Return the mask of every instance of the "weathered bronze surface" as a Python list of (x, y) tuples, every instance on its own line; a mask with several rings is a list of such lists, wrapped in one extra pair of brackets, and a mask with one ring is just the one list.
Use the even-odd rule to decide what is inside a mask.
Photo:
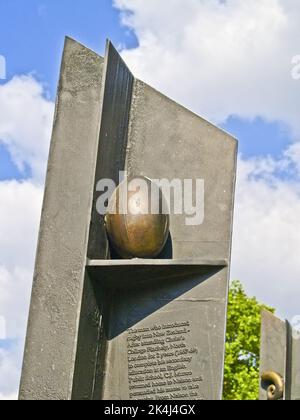
[(283, 399), (284, 393), (284, 381), (282, 377), (278, 373), (270, 371), (263, 373), (261, 379), (263, 388), (266, 388), (267, 392), (267, 396), (268, 400), (279, 400)]
[[(182, 400), (220, 400), (222, 396), (227, 301), (237, 154), (237, 141), (230, 136), (134, 77), (112, 45), (108, 42), (105, 60), (72, 39), (67, 39), (62, 66), (48, 171), (24, 362), (20, 398), (27, 400)], [(153, 179), (174, 181), (182, 183), (183, 212), (171, 209), (179, 200), (177, 194), (170, 202), (170, 232), (167, 244), (157, 259), (152, 258), (163, 245), (168, 232), (169, 218), (162, 214), (118, 217), (108, 213), (107, 220), (111, 240), (124, 256), (152, 257), (127, 260), (115, 255), (109, 242), (104, 222), (102, 203), (97, 181), (107, 179), (119, 183), (119, 173), (125, 171), (131, 176), (142, 174)], [(276, 370), (285, 378), (283, 369), (264, 363), (262, 371)], [(130, 206), (141, 209), (145, 200), (135, 197)], [(202, 208), (206, 214), (202, 221)]]
[[(160, 254), (164, 247), (168, 238), (169, 232), (169, 214), (163, 214), (163, 210), (167, 208), (167, 203), (161, 191), (156, 184), (149, 179), (142, 176), (126, 180), (116, 189), (110, 200), (107, 214), (105, 218), (105, 223), (108, 235), (113, 246), (119, 255), (123, 258), (155, 258)], [(136, 183), (136, 188), (128, 189), (128, 185), (134, 185), (132, 182)], [(158, 214), (152, 214), (152, 210), (155, 206)], [(147, 188), (137, 186), (142, 180), (142, 185)], [(157, 197), (157, 202), (152, 202), (156, 199), (153, 197)]]

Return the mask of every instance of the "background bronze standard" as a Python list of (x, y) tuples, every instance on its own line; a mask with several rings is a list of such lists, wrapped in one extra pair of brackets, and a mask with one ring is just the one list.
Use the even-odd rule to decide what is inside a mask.
[[(105, 218), (105, 222), (108, 235), (113, 246), (119, 255), (124, 258), (155, 258), (160, 254), (164, 247), (168, 238), (170, 225), (166, 199), (157, 185), (147, 177), (137, 177), (124, 181), (115, 191), (110, 200), (108, 207), (108, 212)], [(132, 190), (128, 191), (129, 184), (133, 186)], [(151, 209), (154, 209), (155, 214), (152, 214)], [(144, 187), (140, 189), (140, 183)]]

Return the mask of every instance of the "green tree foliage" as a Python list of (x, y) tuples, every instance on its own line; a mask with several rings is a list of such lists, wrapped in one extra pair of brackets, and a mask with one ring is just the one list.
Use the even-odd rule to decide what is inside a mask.
[(226, 340), (226, 354), (224, 384), (224, 400), (257, 400), (259, 393), (259, 359), (260, 341), (261, 319), (261, 311), (264, 309), (274, 312), (274, 310), (260, 303), (254, 298), (249, 298), (246, 294), (240, 282), (234, 281), (231, 285), (229, 296), (228, 318)]

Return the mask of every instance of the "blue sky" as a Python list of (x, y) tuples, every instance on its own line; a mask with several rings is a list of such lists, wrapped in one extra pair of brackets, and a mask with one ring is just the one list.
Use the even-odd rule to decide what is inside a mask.
[(256, 156), (265, 156), (270, 155), (276, 158), (279, 158), (283, 150), (289, 146), (292, 142), (288, 128), (283, 123), (276, 121), (268, 122), (259, 117), (252, 119), (243, 119), (235, 116), (232, 116), (221, 126), (227, 131), (234, 135), (239, 141), (239, 151), (243, 156), (244, 158), (248, 158)]
[(17, 74), (24, 74), (34, 72), (37, 77), (47, 85), (52, 98), (55, 96), (60, 60), (65, 34), (77, 39), (97, 52), (103, 53), (107, 36), (117, 45), (123, 44), (130, 47), (136, 45), (136, 38), (130, 32), (119, 25), (119, 13), (113, 8), (110, 0), (64, 0), (60, 1), (54, 0), (0, 0), (0, 16), (2, 16), (0, 28), (0, 54), (6, 56), (8, 79)]

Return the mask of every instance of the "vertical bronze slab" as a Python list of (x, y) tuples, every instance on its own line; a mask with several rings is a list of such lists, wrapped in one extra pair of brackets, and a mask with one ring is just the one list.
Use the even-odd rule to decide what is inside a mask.
[(129, 117), (132, 95), (133, 79), (132, 75), (118, 53), (109, 41), (108, 41), (105, 59), (105, 66), (104, 83), (102, 87), (102, 109), (100, 137), (96, 173), (94, 187), (94, 194), (92, 218), (90, 231), (88, 257), (91, 259), (105, 259), (109, 258), (109, 250), (108, 243), (104, 226), (104, 218), (97, 213), (96, 202), (100, 195), (96, 190), (97, 183), (103, 179), (109, 179), (114, 181), (117, 186), (119, 183), (119, 172), (125, 170), (126, 150), (127, 146)]
[[(261, 375), (267, 371), (272, 371), (280, 374), (284, 380), (284, 400), (300, 400), (300, 346), (299, 333), (295, 332), (289, 321), (284, 322), (268, 312), (264, 311), (262, 315), (262, 328), (261, 351)], [(261, 384), (260, 395), (260, 399), (266, 399), (266, 393)]]
[[(130, 175), (139, 174), (146, 176), (152, 179), (167, 179), (171, 181), (175, 179), (182, 181), (192, 179), (195, 183), (196, 179), (203, 180), (205, 192), (204, 201), (204, 219), (200, 226), (187, 226), (185, 214), (171, 214), (171, 231), (174, 259), (230, 259), (234, 194), (235, 186), (237, 149), (237, 142), (233, 137), (176, 103), (139, 80), (135, 80), (129, 132), (128, 151), (126, 166)], [(196, 189), (194, 183), (193, 193), (195, 198)]]
[[(263, 373), (268, 372), (274, 372), (280, 375), (286, 384), (286, 373), (287, 367), (286, 363), (287, 359), (287, 332), (286, 323), (282, 321), (267, 311), (262, 311), (262, 318), (261, 341), (260, 366), (260, 379)], [(260, 381), (260, 400), (267, 400), (267, 394), (266, 389), (264, 389)]]
[[(108, 333), (108, 349), (105, 385), (103, 398), (117, 400), (216, 400), (220, 398), (223, 365), (222, 350), (224, 344), (223, 327), (220, 323), (226, 316), (224, 308), (227, 289), (223, 279), (227, 272), (227, 268), (222, 269), (217, 267), (208, 270), (207, 274), (197, 275), (187, 275), (176, 278), (175, 273), (173, 277), (154, 280), (147, 285), (138, 285), (115, 291), (112, 302)], [(124, 280), (122, 272), (118, 275)]]
[(101, 92), (103, 65), (103, 59), (93, 52), (67, 37), (64, 50), (49, 160), (38, 247), (24, 360), (20, 391), (20, 399), (39, 400), (71, 399), (77, 344), (79, 318), (84, 288), (85, 269), (95, 173), (99, 135), (99, 127), (101, 107)]
[[(230, 136), (133, 77), (115, 49), (108, 42), (105, 60), (71, 40), (67, 40), (64, 57), (51, 149), (27, 341), (20, 397), (26, 399), (161, 399), (221, 399), (222, 391), (228, 283), (237, 151), (237, 142)], [(156, 271), (152, 283), (129, 286), (131, 278), (124, 278), (125, 271), (121, 270), (112, 282), (129, 283), (123, 290), (102, 286), (103, 268), (100, 264), (91, 278), (86, 259), (109, 260), (110, 252), (103, 219), (97, 212), (96, 205), (99, 194), (96, 190), (98, 181), (107, 178), (118, 184), (119, 172), (127, 168), (130, 175), (144, 175), (153, 179), (186, 180), (194, 181), (203, 179), (205, 186), (204, 219), (200, 225), (191, 226), (186, 223), (186, 215), (171, 214), (171, 229), (172, 261), (157, 261), (150, 267), (145, 266), (147, 280)], [(199, 272), (182, 276), (176, 269), (175, 259), (187, 266), (196, 262), (202, 268)], [(216, 268), (220, 260), (227, 261), (222, 267)], [(136, 262), (127, 260), (126, 265), (134, 267)]]
[[(97, 213), (96, 203), (100, 193), (95, 190), (99, 180), (106, 179), (112, 180), (118, 185), (120, 171), (124, 171), (127, 145), (127, 133), (132, 91), (133, 77), (119, 55), (110, 42), (107, 42), (102, 88), (101, 107), (100, 136), (97, 154), (97, 163), (95, 177), (93, 181), (94, 189), (93, 203), (89, 235), (88, 256), (95, 259), (109, 259), (109, 247), (104, 225), (104, 218)], [(103, 385), (103, 372), (106, 348), (106, 338), (103, 324), (105, 293), (104, 289), (95, 289), (88, 274), (85, 276), (85, 289), (80, 317), (79, 333), (72, 398), (77, 399), (100, 399)]]
[[(126, 291), (114, 296), (108, 326), (108, 341), (103, 399), (139, 399), (143, 398), (157, 399), (161, 396), (165, 399), (222, 399), (222, 393), (228, 283), (229, 271), (227, 267), (216, 274), (208, 270), (205, 277), (187, 278), (165, 284), (162, 277), (161, 283)], [(198, 226), (187, 226), (185, 214), (177, 215), (171, 212), (171, 236), (174, 260), (192, 261), (230, 259), (237, 148), (237, 141), (230, 136), (143, 83), (135, 79), (130, 116), (126, 165), (129, 175), (143, 175), (152, 179), (193, 180), (195, 193), (195, 179), (205, 180), (205, 211), (203, 223)], [(141, 355), (140, 361), (131, 357), (134, 348), (142, 352), (147, 346), (147, 334), (150, 340), (161, 342), (162, 347)], [(178, 336), (182, 340), (181, 355), (176, 359), (176, 350), (167, 339)], [(194, 355), (189, 362), (183, 357), (185, 352)], [(150, 363), (153, 356), (161, 361), (162, 365)], [(180, 326), (188, 330), (180, 336)], [(178, 372), (171, 370), (173, 362)], [(171, 354), (164, 361), (164, 353)], [(168, 379), (168, 368), (172, 375)], [(184, 359), (179, 366), (180, 356)], [(159, 338), (159, 331), (165, 333)]]
[(299, 331), (293, 331), (292, 327), (291, 326), (292, 348), (291, 373), (290, 378), (291, 376), (291, 400), (300, 400), (300, 336)]

